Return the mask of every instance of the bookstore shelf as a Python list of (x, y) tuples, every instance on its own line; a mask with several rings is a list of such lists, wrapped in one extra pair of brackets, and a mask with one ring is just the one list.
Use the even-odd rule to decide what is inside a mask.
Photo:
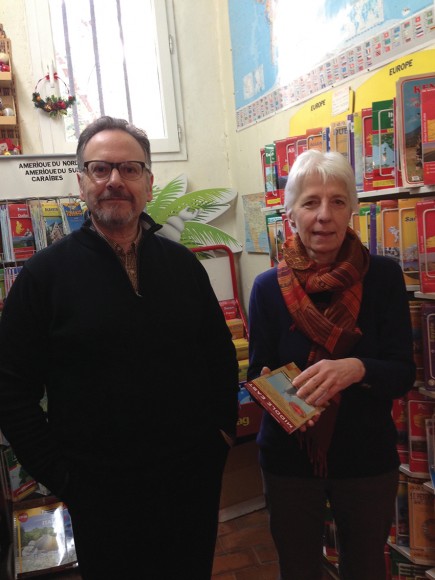
[(429, 473), (427, 472), (414, 472), (409, 469), (409, 465), (407, 464), (402, 464), (399, 468), (401, 472), (410, 477), (417, 479), (428, 479), (429, 477)]
[[(359, 200), (364, 201), (387, 199), (395, 199), (401, 197), (426, 196), (435, 196), (435, 186), (427, 185), (426, 186), (412, 187), (397, 187), (385, 189), (362, 191), (357, 194)], [(263, 213), (273, 213), (275, 212), (282, 213), (286, 210), (283, 205), (277, 205), (275, 206), (269, 206), (261, 208)]]
[(390, 547), (404, 556), (410, 561), (414, 563), (414, 564), (423, 565), (423, 566), (428, 565), (430, 566), (435, 564), (435, 560), (434, 562), (429, 562), (426, 560), (418, 558), (412, 558), (410, 552), (410, 548), (405, 546), (400, 546), (391, 542), (387, 542)]

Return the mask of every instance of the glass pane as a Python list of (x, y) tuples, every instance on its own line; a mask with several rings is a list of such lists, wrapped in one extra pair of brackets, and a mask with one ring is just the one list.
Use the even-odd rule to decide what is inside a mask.
[[(150, 139), (167, 138), (160, 82), (161, 77), (153, 0), (134, 2), (127, 0), (50, 0), (51, 23), (58, 75), (71, 87), (70, 92), (77, 97), (77, 112), (66, 117), (67, 140), (76, 140), (79, 132), (89, 123), (103, 114), (127, 119), (146, 130)], [(64, 89), (60, 80), (59, 89)]]

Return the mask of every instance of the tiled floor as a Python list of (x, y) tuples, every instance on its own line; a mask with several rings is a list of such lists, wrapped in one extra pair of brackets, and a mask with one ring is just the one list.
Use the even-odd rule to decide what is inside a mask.
[[(248, 514), (219, 524), (219, 531), (216, 549), (212, 580), (278, 580), (278, 570), (277, 555), (268, 528), (268, 516), (265, 509), (261, 509)], [(53, 575), (38, 577), (45, 580), (82, 580), (78, 571), (71, 571)], [(332, 576), (326, 573), (322, 580), (331, 580)], [(179, 577), (188, 580), (188, 570), (185, 575)]]

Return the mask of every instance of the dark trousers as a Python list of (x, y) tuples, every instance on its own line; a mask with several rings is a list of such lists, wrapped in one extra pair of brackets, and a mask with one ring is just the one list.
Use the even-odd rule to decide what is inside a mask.
[(183, 577), (192, 580), (209, 580), (211, 576), (217, 534), (219, 503), (223, 470), (229, 448), (219, 433), (219, 439), (202, 443), (198, 448), (156, 470), (143, 473), (133, 464), (130, 477), (135, 476), (135, 485), (125, 484), (119, 476), (106, 482), (108, 487), (92, 499), (84, 494), (69, 505), (72, 521), (80, 572), (84, 580), (94, 580), (146, 578), (164, 580), (178, 580)]
[(398, 470), (378, 476), (343, 479), (327, 479), (283, 477), (263, 472), (266, 501), (270, 516), (270, 529), (279, 555), (281, 580), (320, 580), (322, 576), (322, 559), (324, 526), (327, 498), (330, 504), (337, 529), (339, 548), (339, 571), (341, 580), (385, 580), (386, 576), (384, 550), (393, 519), (398, 482)]

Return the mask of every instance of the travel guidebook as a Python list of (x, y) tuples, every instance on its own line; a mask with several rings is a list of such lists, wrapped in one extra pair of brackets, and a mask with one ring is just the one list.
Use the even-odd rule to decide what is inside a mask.
[(63, 503), (57, 502), (50, 505), (45, 505), (28, 509), (20, 509), (14, 510), (13, 515), (15, 554), (16, 570), (18, 574), (48, 569), (75, 562), (76, 558), (75, 546), (72, 538), (70, 516)]
[(253, 380), (248, 382), (244, 385), (254, 399), (264, 407), (281, 426), (285, 430), (290, 433), (298, 429), (311, 418), (323, 410), (323, 408), (313, 406), (308, 404), (302, 399), (296, 395), (296, 390), (293, 386), (292, 381), (301, 372), (295, 363), (289, 363), (265, 375), (261, 376)]

